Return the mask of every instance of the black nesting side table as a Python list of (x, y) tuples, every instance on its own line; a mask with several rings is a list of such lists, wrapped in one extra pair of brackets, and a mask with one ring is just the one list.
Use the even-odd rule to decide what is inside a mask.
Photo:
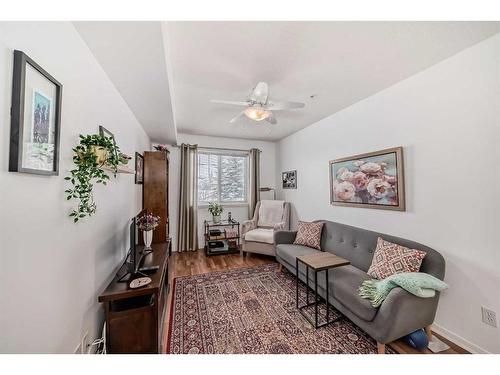
[[(329, 320), (329, 270), (338, 267), (349, 265), (349, 261), (333, 254), (328, 252), (319, 252), (313, 254), (305, 255), (296, 257), (296, 307), (300, 312), (316, 329), (324, 326), (338, 320), (338, 318)], [(317, 281), (319, 272), (325, 271), (326, 277), (326, 320), (323, 324), (318, 324), (318, 283)], [(306, 304), (301, 306), (299, 302), (299, 263), (303, 263), (306, 267)], [(313, 302), (309, 303), (309, 267), (314, 273), (314, 298)], [(315, 305), (314, 322), (303, 310), (307, 307), (311, 306)]]

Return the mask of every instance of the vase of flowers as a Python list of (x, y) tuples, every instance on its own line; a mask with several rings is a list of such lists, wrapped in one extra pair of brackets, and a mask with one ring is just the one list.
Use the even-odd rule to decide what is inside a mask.
[(160, 144), (157, 145), (153, 147), (158, 151), (163, 152), (168, 152), (167, 146)]
[(150, 250), (153, 236), (153, 231), (159, 224), (159, 220), (161, 218), (150, 213), (142, 216), (138, 218), (137, 223), (139, 229), (143, 231), (143, 237), (145, 246), (145, 250)]
[(223, 211), (223, 207), (219, 204), (215, 202), (210, 202), (209, 204), (208, 211), (212, 214), (214, 223), (220, 223), (221, 221), (221, 214)]

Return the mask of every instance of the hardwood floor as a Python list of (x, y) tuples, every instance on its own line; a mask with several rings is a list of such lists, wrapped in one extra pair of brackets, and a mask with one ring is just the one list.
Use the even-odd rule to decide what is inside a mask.
[[(201, 250), (195, 252), (173, 253), (171, 259), (169, 276), (171, 287), (174, 278), (180, 276), (186, 276), (225, 270), (235, 268), (249, 267), (263, 264), (276, 262), (276, 260), (272, 257), (255, 254), (248, 254), (245, 258), (239, 254), (219, 255), (206, 257), (203, 251)], [(401, 340), (388, 344), (399, 353), (406, 354), (433, 354), (430, 350), (418, 351), (410, 347)], [(439, 354), (464, 354), (468, 352), (455, 344), (435, 333), (433, 334), (451, 347), (451, 348)], [(171, 301), (171, 297), (172, 288), (170, 288), (165, 319), (170, 319)], [(163, 348), (166, 348), (166, 343), (168, 336), (169, 323), (167, 320), (164, 325), (165, 326), (163, 337), (164, 343)]]

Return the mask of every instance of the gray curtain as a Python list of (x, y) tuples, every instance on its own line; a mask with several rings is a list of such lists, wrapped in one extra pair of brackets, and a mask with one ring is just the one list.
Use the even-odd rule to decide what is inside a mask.
[(250, 185), (249, 198), (249, 210), (248, 214), (249, 218), (252, 218), (254, 213), (257, 202), (260, 200), (260, 155), (261, 151), (257, 149), (251, 149), (249, 156), (249, 181)]
[(197, 214), (197, 145), (182, 144), (180, 147), (181, 159), (179, 202), (178, 236), (177, 245), (178, 252), (189, 251), (194, 251), (198, 250)]

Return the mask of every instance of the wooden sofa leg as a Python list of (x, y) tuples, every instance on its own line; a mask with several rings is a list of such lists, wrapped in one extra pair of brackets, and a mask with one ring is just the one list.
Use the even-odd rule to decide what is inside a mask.
[(425, 327), (425, 332), (429, 341), (431, 341), (432, 337), (432, 334), (431, 325)]
[(385, 354), (385, 344), (384, 344), (377, 342), (377, 350), (378, 354)]
[(280, 262), (279, 267), (277, 272), (282, 272), (282, 268), (283, 268), (282, 264)]

